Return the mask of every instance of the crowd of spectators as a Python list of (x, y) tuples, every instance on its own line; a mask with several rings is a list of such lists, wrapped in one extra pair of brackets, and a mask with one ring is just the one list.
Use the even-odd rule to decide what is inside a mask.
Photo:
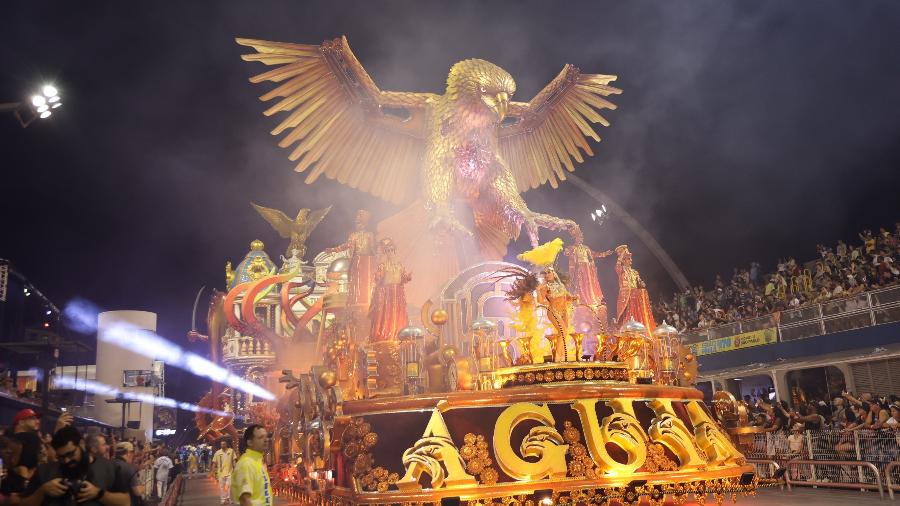
[(833, 429), (850, 432), (858, 430), (875, 430), (900, 431), (900, 399), (896, 395), (877, 397), (865, 392), (858, 397), (843, 391), (842, 395), (830, 400), (816, 399), (800, 402), (796, 409), (791, 409), (786, 401), (767, 402), (761, 398), (754, 399), (746, 395), (743, 402), (748, 406), (750, 425), (778, 431), (796, 431)]
[[(748, 408), (751, 425), (767, 430), (755, 437), (749, 457), (772, 459), (783, 464), (792, 459), (855, 461), (860, 460), (873, 463), (883, 471), (887, 463), (900, 459), (900, 398), (895, 395), (878, 397), (866, 392), (857, 397), (846, 391), (832, 400), (816, 399), (798, 403), (797, 409), (791, 409), (785, 401), (770, 402), (745, 396), (744, 403)], [(857, 479), (871, 480), (871, 476), (858, 477), (846, 474), (846, 469), (819, 466), (793, 472), (793, 479), (808, 479), (815, 475), (817, 481), (830, 481), (853, 482)]]
[(13, 504), (32, 506), (41, 504), (58, 505), (83, 504), (89, 506), (138, 506), (157, 503), (165, 495), (166, 487), (181, 470), (181, 460), (176, 452), (161, 444), (147, 444), (134, 438), (120, 440), (113, 434), (98, 427), (76, 428), (73, 424), (75, 418), (64, 412), (59, 418), (52, 434), (41, 432), (39, 415), (31, 409), (23, 409), (16, 414), (9, 427), (0, 432), (0, 456), (2, 463), (0, 486), (0, 505)]
[(859, 234), (860, 243), (849, 245), (840, 240), (834, 248), (818, 245), (818, 259), (805, 264), (799, 263), (793, 258), (779, 261), (776, 270), (768, 274), (762, 273), (759, 263), (754, 262), (746, 269), (735, 268), (728, 283), (718, 274), (711, 291), (699, 285), (675, 294), (672, 299), (654, 304), (657, 320), (664, 319), (681, 331), (700, 329), (771, 314), (781, 311), (850, 296), (900, 282), (900, 270), (894, 266), (894, 256), (900, 255), (900, 221), (892, 232), (882, 227), (877, 234), (868, 229)]

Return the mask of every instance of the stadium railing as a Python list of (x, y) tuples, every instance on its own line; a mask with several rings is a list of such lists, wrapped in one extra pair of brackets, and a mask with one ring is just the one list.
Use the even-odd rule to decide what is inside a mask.
[(688, 344), (732, 336), (747, 332), (769, 328), (777, 328), (779, 342), (795, 340), (900, 321), (900, 286), (893, 286), (848, 297), (784, 311), (774, 314), (699, 330), (688, 331), (682, 334), (683, 341)]

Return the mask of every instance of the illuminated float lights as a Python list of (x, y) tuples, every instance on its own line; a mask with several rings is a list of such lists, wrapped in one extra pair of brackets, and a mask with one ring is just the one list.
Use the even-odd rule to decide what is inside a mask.
[(352, 499), (339, 491), (327, 491), (323, 494), (312, 495), (305, 486), (292, 482), (274, 483), (275, 494), (292, 502), (302, 504), (318, 504), (326, 506), (355, 506), (365, 504), (377, 505), (386, 504), (405, 506), (521, 506), (589, 505), (604, 506), (616, 503), (626, 505), (649, 504), (653, 506), (660, 506), (669, 501), (677, 506), (693, 498), (697, 504), (705, 504), (710, 500), (720, 506), (729, 500), (736, 502), (738, 496), (751, 497), (756, 496), (756, 489), (779, 485), (780, 481), (773, 478), (762, 479), (748, 473), (751, 477), (730, 478), (661, 484), (627, 484), (619, 487), (597, 488), (583, 488), (571, 490), (540, 489), (521, 493), (496, 493), (486, 486), (483, 493), (477, 495), (408, 500), (359, 497)]

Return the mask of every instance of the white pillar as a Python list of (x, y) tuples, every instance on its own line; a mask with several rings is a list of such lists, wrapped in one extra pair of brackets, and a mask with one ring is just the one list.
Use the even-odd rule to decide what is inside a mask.
[[(106, 342), (103, 338), (104, 333), (118, 324), (126, 324), (132, 327), (155, 332), (157, 327), (157, 315), (151, 312), (141, 311), (124, 310), (101, 312), (98, 317), (98, 333), (96, 357), (96, 381), (126, 391), (155, 395), (154, 387), (123, 387), (124, 370), (153, 370), (153, 357), (146, 357), (138, 354), (129, 349), (120, 347)], [(94, 418), (116, 427), (120, 426), (122, 422), (121, 404), (109, 404), (104, 401), (110, 397), (95, 395), (94, 400)], [(140, 430), (148, 440), (152, 438), (153, 406), (134, 402), (126, 411), (126, 421), (140, 419)]]

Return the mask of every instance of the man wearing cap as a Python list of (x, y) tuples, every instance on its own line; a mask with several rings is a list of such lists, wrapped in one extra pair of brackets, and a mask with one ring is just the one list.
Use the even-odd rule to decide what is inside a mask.
[(22, 446), (21, 454), (18, 466), (13, 470), (28, 481), (31, 478), (37, 466), (42, 443), (38, 432), (40, 427), (40, 417), (34, 410), (26, 408), (18, 412), (14, 417), (11, 426), (6, 435), (19, 441)]
[(144, 485), (141, 480), (137, 468), (133, 465), (134, 451), (134, 447), (132, 443), (128, 442), (118, 442), (115, 447), (115, 458), (113, 462), (115, 466), (116, 474), (116, 482), (114, 489), (118, 491), (126, 491), (129, 493), (131, 506), (141, 506), (144, 492)]
[[(36, 469), (43, 444), (40, 435), (40, 414), (29, 408), (18, 411), (14, 417), (10, 427), (4, 435), (17, 439), (23, 445), (19, 464), (15, 471), (25, 478), (30, 479)], [(57, 420), (54, 432), (72, 423), (73, 419), (71, 414), (63, 413)]]

